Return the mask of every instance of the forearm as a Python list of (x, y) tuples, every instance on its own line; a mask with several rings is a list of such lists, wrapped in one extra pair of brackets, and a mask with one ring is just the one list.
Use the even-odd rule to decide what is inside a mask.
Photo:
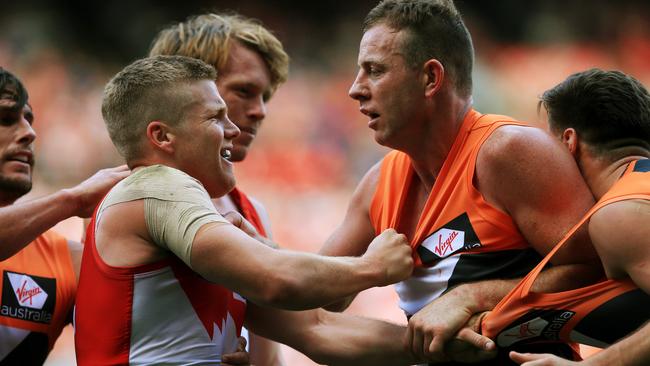
[(266, 338), (260, 336), (249, 331), (249, 337), (250, 361), (252, 365), (264, 365), (285, 366), (286, 364), (283, 359), (279, 344)]
[(512, 290), (521, 279), (515, 279), (492, 280), (463, 284), (456, 287), (442, 297), (454, 297), (458, 304), (463, 306), (469, 311), (468, 318), (473, 314), (491, 310)]
[[(403, 339), (406, 331), (405, 327), (377, 320), (348, 315), (327, 312), (321, 309), (299, 312), (284, 311), (253, 306), (247, 314), (249, 328), (262, 335), (288, 345), (298, 350), (320, 364), (337, 365), (409, 365), (419, 362), (404, 348)], [(281, 330), (277, 325), (282, 324)]]
[(223, 284), (237, 292), (251, 301), (262, 305), (291, 310), (301, 310), (321, 307), (341, 298), (375, 286), (384, 286), (402, 280), (411, 274), (413, 266), (410, 246), (403, 235), (398, 234), (393, 230), (386, 230), (374, 240), (369, 250), (361, 257), (327, 257), (314, 254), (287, 250), (277, 250), (266, 247), (233, 226), (222, 224), (204, 224), (195, 235), (191, 250), (191, 268), (212, 282)]
[(362, 258), (356, 257), (323, 257), (307, 253), (291, 252), (285, 251), (276, 257), (267, 261), (268, 272), (275, 272), (273, 276), (275, 277), (269, 285), (276, 288), (273, 303), (266, 304), (291, 310), (301, 310), (319, 307), (374, 286), (386, 285), (386, 275), (377, 269), (382, 266), (377, 266)]
[(73, 195), (67, 190), (62, 190), (49, 196), (0, 208), (0, 244), (0, 260), (4, 260), (9, 258), (23, 248), (38, 236), (59, 222), (72, 216), (74, 216), (78, 208)]
[(574, 289), (590, 285), (603, 278), (604, 274), (602, 267), (599, 262), (588, 264), (567, 264), (559, 265), (543, 270), (539, 275), (533, 284), (531, 291), (536, 292), (545, 293), (560, 292)]
[[(603, 274), (602, 266), (595, 264), (575, 264), (559, 265), (544, 270), (539, 274), (530, 291), (544, 293), (559, 292), (579, 288), (593, 283), (602, 278)], [(516, 279), (490, 280), (466, 284), (461, 285), (451, 290), (449, 295), (453, 294), (461, 299), (465, 298), (471, 300), (469, 308), (475, 313), (492, 310), (521, 280), (521, 277)]]
[(318, 325), (310, 329), (304, 352), (318, 363), (336, 365), (411, 365), (419, 362), (404, 346), (405, 327), (378, 320), (323, 311), (318, 311)]
[(586, 365), (597, 366), (644, 366), (650, 364), (650, 323), (646, 323), (644, 326), (628, 337), (599, 352), (593, 356), (582, 362)]

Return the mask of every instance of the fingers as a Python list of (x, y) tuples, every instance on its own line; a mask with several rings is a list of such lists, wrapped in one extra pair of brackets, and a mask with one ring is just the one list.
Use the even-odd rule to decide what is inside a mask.
[(111, 178), (108, 179), (114, 179), (116, 182), (125, 178), (131, 174), (131, 170), (129, 169), (127, 165), (121, 165), (116, 167), (103, 169), (98, 172), (99, 173), (103, 175), (107, 175)]
[(382, 268), (385, 274), (385, 279), (381, 285), (388, 285), (405, 279), (409, 277), (413, 270), (413, 264), (412, 249), (407, 238), (403, 234), (399, 234), (393, 229), (388, 229), (384, 231), (372, 241), (364, 257), (370, 259), (373, 264)]
[(411, 346), (411, 351), (416, 355), (420, 357), (425, 357), (423, 343), (424, 345), (424, 338), (422, 333), (417, 331), (414, 331)]
[(221, 365), (225, 366), (246, 365), (250, 365), (250, 361), (248, 352), (244, 351), (242, 352), (238, 352), (227, 354), (222, 355), (222, 361)]
[(246, 365), (250, 365), (250, 360), (248, 352), (246, 350), (247, 340), (243, 337), (238, 337), (238, 344), (236, 352), (222, 355), (222, 365), (225, 366)]
[(244, 220), (242, 215), (235, 211), (230, 211), (222, 215), (224, 218), (236, 227), (241, 228), (243, 220)]
[(248, 235), (256, 239), (258, 239), (259, 234), (253, 225), (249, 222), (239, 213), (235, 211), (230, 211), (223, 215), (229, 222), (243, 231)]
[(517, 363), (524, 366), (540, 366), (565, 365), (569, 365), (572, 363), (570, 361), (562, 362), (553, 362), (558, 357), (548, 354), (542, 354), (520, 353), (512, 351), (508, 354), (512, 360)]
[(246, 351), (247, 341), (248, 340), (244, 337), (240, 337), (242, 336), (238, 337), (238, 345), (237, 350), (238, 352), (242, 352)]
[(431, 348), (436, 341), (440, 342), (444, 345), (445, 341), (442, 336), (432, 329), (421, 324), (416, 320), (414, 323), (412, 317), (407, 329), (406, 344), (408, 348), (416, 357), (429, 360), (430, 362), (447, 360), (443, 347), (436, 349)]
[(116, 166), (111, 168), (107, 168), (103, 170), (109, 171), (116, 172), (130, 172), (130, 170), (126, 164), (124, 164), (122, 165)]
[(444, 355), (444, 346), (449, 337), (443, 337), (442, 333), (434, 335), (427, 346), (425, 343), (426, 350), (427, 354), (438, 355)]
[(496, 344), (489, 338), (480, 334), (479, 334), (468, 328), (463, 328), (456, 336), (457, 339), (461, 340), (470, 344), (475, 347), (483, 350), (490, 351), (496, 350)]

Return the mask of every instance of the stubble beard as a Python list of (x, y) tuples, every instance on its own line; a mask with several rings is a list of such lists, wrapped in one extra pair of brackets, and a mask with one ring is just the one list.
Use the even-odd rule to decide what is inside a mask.
[(32, 187), (32, 183), (31, 179), (23, 179), (9, 178), (0, 174), (0, 192), (3, 192), (4, 195), (9, 196), (15, 197), (14, 200), (19, 198), (24, 195), (30, 192)]

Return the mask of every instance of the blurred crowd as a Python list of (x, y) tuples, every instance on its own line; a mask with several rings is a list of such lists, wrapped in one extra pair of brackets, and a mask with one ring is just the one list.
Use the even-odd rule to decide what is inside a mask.
[[(260, 19), (279, 35), (292, 59), (289, 81), (280, 88), (269, 104), (268, 115), (247, 161), (236, 166), (240, 186), (266, 204), (271, 217), (275, 239), (296, 249), (315, 252), (341, 219), (353, 189), (363, 173), (385, 153), (374, 141), (357, 104), (346, 95), (356, 71), (356, 54), (364, 14), (376, 2), (363, 0), (347, 13), (339, 2), (319, 9), (283, 11), (297, 5), (281, 0), (276, 8), (258, 1), (234, 9)], [(484, 113), (502, 113), (536, 124), (537, 96), (572, 73), (592, 67), (622, 70), (650, 86), (650, 7), (645, 2), (567, 1), (505, 1), (477, 2), (461, 1), (458, 5), (464, 13), (477, 50), (474, 93), (476, 109)], [(138, 25), (143, 40), (118, 49), (114, 58), (85, 51), (84, 44), (62, 46), (50, 32), (57, 28), (57, 12), (44, 4), (45, 8), (13, 5), (12, 11), (0, 15), (0, 65), (18, 75), (28, 88), (35, 115), (37, 161), (33, 197), (76, 183), (101, 168), (121, 163), (104, 127), (100, 111), (102, 88), (110, 76), (125, 63), (146, 53), (147, 42), (157, 30), (170, 22), (213, 7), (206, 2), (190, 1), (179, 12), (166, 14), (152, 2), (133, 6), (136, 12), (149, 6), (153, 14), (142, 14), (147, 23)], [(352, 311), (402, 321), (391, 292), (375, 291), (358, 300)], [(60, 228), (70, 235), (79, 235), (81, 223), (63, 223)], [(114, 30), (126, 37), (136, 31), (133, 25), (113, 24)], [(71, 342), (64, 340), (64, 354), (54, 353), (55, 358), (70, 352)], [(235, 2), (216, 3), (220, 9), (234, 7)], [(306, 364), (287, 357), (290, 365)], [(140, 52), (133, 51), (135, 44), (142, 47)], [(306, 19), (295, 14), (304, 11)]]

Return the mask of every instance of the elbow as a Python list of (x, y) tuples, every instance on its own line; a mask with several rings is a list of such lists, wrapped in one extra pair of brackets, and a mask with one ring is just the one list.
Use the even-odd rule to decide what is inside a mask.
[(311, 316), (301, 324), (302, 331), (299, 338), (299, 342), (291, 346), (305, 355), (314, 362), (320, 365), (345, 365), (345, 358), (340, 355), (340, 351), (341, 347), (338, 339), (332, 339), (336, 337), (328, 337), (328, 330), (330, 315), (331, 314), (320, 309), (310, 312)]
[(310, 302), (304, 300), (310, 296), (307, 294), (308, 290), (299, 280), (290, 276), (283, 276), (279, 274), (275, 274), (267, 277), (260, 293), (259, 302), (263, 305), (269, 306), (286, 310), (304, 310), (316, 307), (319, 305), (310, 306)]

